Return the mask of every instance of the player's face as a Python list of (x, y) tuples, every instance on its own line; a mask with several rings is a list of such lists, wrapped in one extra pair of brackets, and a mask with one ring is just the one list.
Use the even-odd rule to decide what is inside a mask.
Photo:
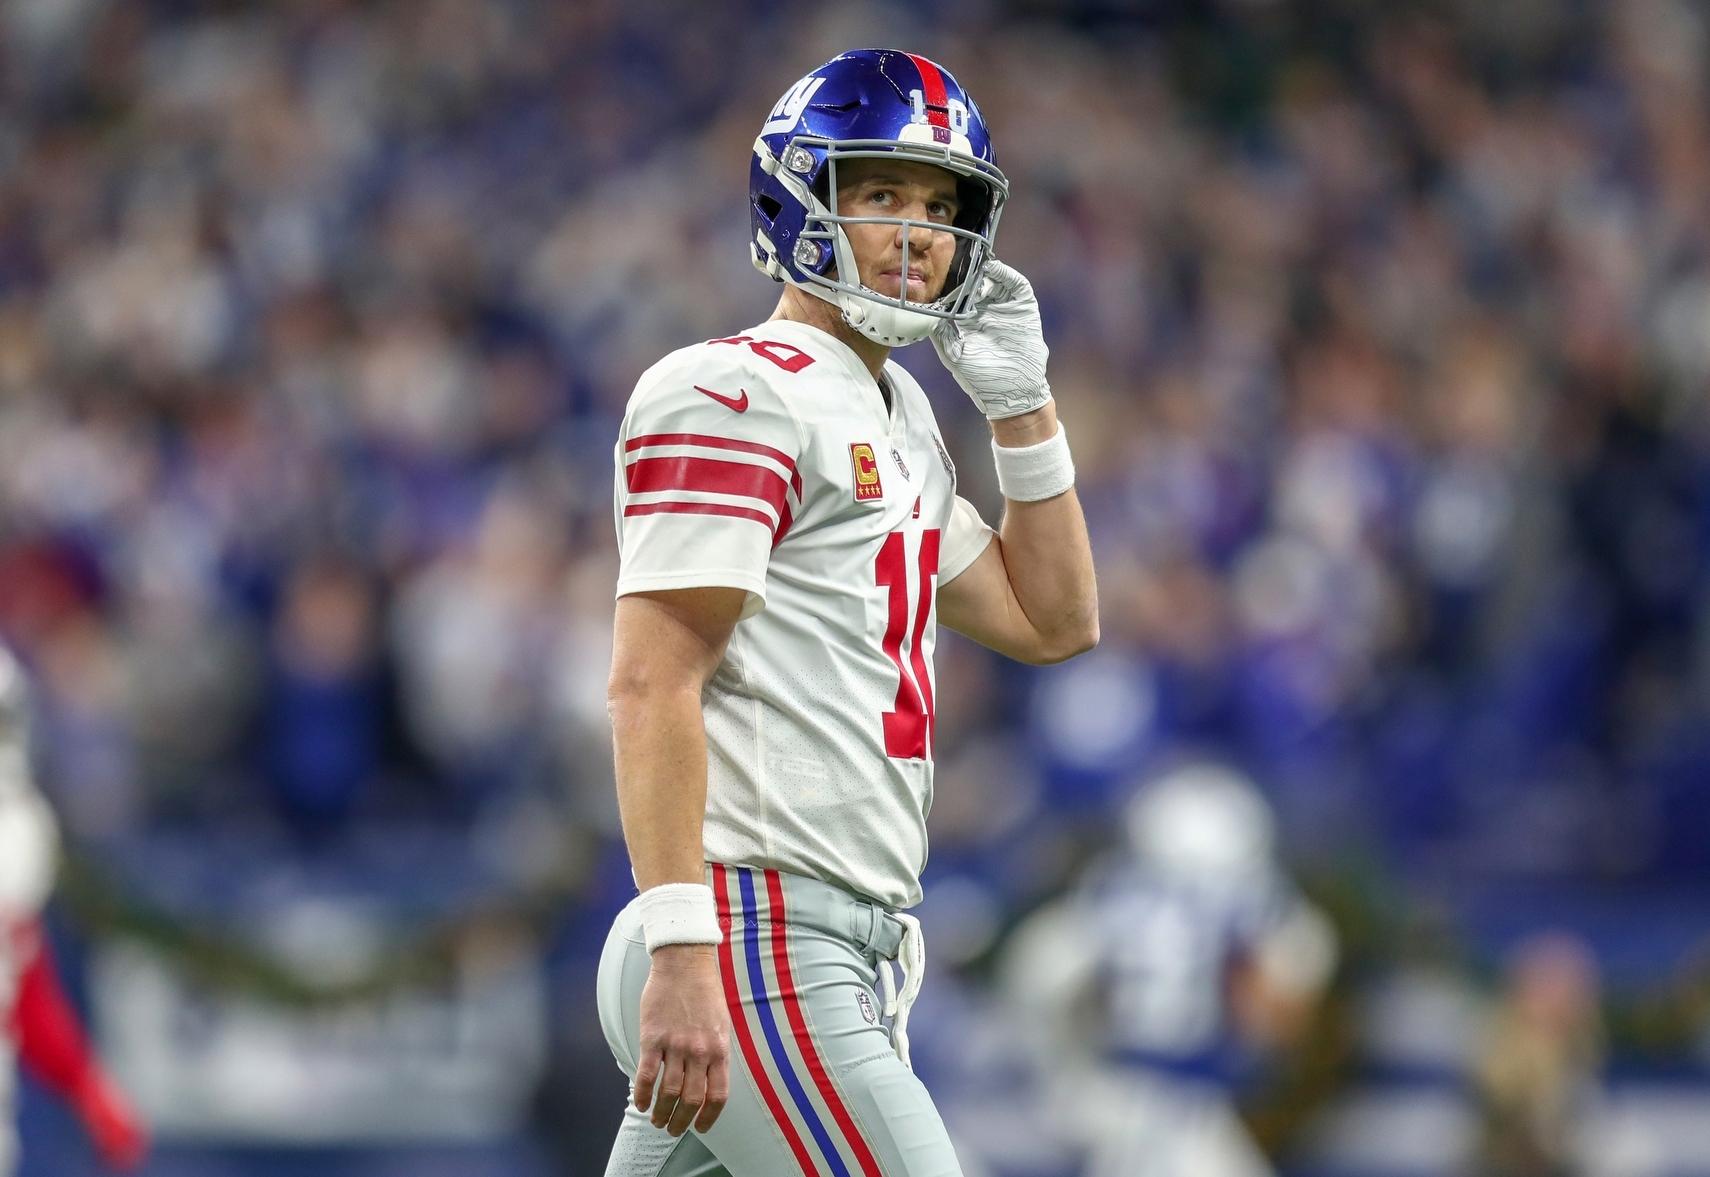
[[(905, 218), (924, 223), (951, 225), (959, 209), (954, 175), (944, 169), (914, 161), (882, 159), (856, 159), (838, 166), (837, 210), (841, 215)], [(850, 224), (843, 226), (855, 255), (861, 283), (881, 295), (904, 296), (905, 227), (888, 224)], [(956, 236), (918, 226), (906, 232), (907, 256), (906, 297), (914, 302), (931, 302), (942, 294), (955, 256)]]

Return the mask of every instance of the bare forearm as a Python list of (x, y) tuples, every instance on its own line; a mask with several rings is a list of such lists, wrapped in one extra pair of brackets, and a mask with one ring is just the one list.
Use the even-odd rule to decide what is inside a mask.
[[(650, 950), (648, 975), (639, 1002), (639, 1050), (631, 1099), (638, 1110), (649, 1113), (651, 1124), (678, 1138), (692, 1125), (704, 1133), (717, 1121), (729, 1096), (728, 1021), (722, 1004), (714, 945), (719, 933), (714, 925), (711, 940), (666, 940), (657, 945), (645, 906), (650, 896), (667, 896), (666, 929), (693, 913), (694, 896), (673, 896), (663, 884), (703, 884), (702, 828), (706, 795), (706, 744), (697, 673), (685, 680), (669, 674), (663, 687), (647, 676), (646, 661), (619, 658), (609, 691), (620, 811), (635, 880), (642, 893), (643, 928)], [(704, 892), (707, 920), (713, 917), (711, 891), (702, 885), (689, 889)]]
[[(999, 535), (1006, 572), (1017, 604), (1048, 646), (1065, 658), (1096, 644), (1098, 629), (1096, 582), (1086, 521), (1074, 489), (1051, 498), (1032, 502), (1007, 501)], [(1030, 446), (1051, 438), (1058, 430), (1054, 402), (1048, 402), (1038, 411), (991, 423), (994, 439), (1002, 447)]]
[(623, 829), (637, 885), (642, 890), (665, 882), (701, 882), (704, 877), (702, 831), (706, 797), (706, 740), (698, 689), (681, 688), (670, 690), (614, 693), (611, 702), (617, 790)]
[(1092, 560), (1084, 519), (1073, 489), (1052, 499), (1031, 503), (1007, 502), (999, 534), (1003, 561), (1017, 603), (1044, 643), (1059, 658), (1067, 658), (1096, 644), (1098, 632), (1098, 610)]

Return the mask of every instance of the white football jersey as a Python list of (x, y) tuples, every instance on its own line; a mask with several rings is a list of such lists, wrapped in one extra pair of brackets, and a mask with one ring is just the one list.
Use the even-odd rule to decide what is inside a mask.
[(933, 785), (935, 590), (964, 571), (988, 545), (993, 532), (955, 491), (955, 474), (925, 394), (904, 368), (885, 365), (892, 407), (853, 350), (818, 328), (782, 320), (674, 352), (643, 374), (631, 399), (617, 442), (616, 519), (621, 555), (617, 594), (708, 585), (745, 589), (747, 606), (703, 698), (709, 765), (704, 847), (707, 860), (773, 868), (824, 880), (900, 908), (918, 903)]
[(1237, 961), (1251, 957), (1303, 903), (1285, 877), (1267, 868), (1224, 877), (1194, 878), (1148, 868), (1144, 863), (1122, 862), (1092, 869), (1081, 893), (1088, 936), (1101, 963), (1102, 1046), (1111, 1060), (1196, 1080), (1227, 1081), (1238, 1047), (1228, 1004), (1230, 971)]

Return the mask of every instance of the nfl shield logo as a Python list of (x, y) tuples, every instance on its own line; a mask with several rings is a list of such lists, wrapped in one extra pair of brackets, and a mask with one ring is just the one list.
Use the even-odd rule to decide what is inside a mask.
[(864, 1020), (871, 1025), (878, 1025), (879, 1018), (873, 1002), (866, 991), (862, 990), (857, 992), (857, 1000)]

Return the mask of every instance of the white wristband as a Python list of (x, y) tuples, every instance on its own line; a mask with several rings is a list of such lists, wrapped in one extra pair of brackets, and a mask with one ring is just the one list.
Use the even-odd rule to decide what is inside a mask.
[(719, 944), (722, 940), (712, 890), (704, 884), (670, 883), (657, 885), (641, 893), (638, 904), (647, 951), (651, 954), (658, 947), (674, 944)]
[(1026, 447), (1003, 447), (994, 439), (992, 443), (999, 487), (1005, 499), (1021, 502), (1039, 501), (1062, 494), (1074, 486), (1075, 470), (1064, 430), (1059, 423), (1056, 434), (1045, 441)]

